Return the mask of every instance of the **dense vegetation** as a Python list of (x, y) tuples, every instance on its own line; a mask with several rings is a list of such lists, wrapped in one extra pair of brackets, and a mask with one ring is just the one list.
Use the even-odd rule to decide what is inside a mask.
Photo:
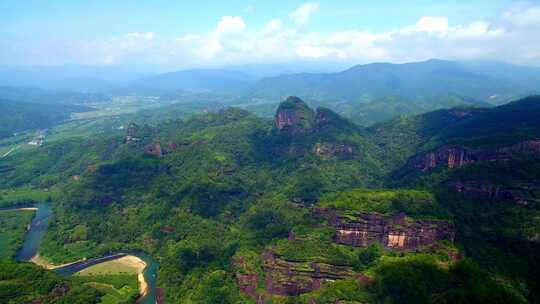
[[(119, 249), (139, 249), (150, 253), (160, 261), (159, 280), (169, 303), (249, 303), (254, 300), (239, 290), (235, 273), (254, 274), (261, 283), (265, 280), (263, 252), (270, 251), (306, 270), (314, 263), (346, 267), (353, 273), (366, 275), (366, 280), (346, 279), (324, 284), (321, 289), (293, 297), (273, 296), (258, 288), (272, 303), (334, 303), (338, 301), (382, 303), (522, 303), (538, 301), (538, 240), (540, 229), (538, 205), (521, 205), (506, 201), (472, 200), (449, 190), (447, 182), (465, 178), (511, 185), (538, 180), (538, 159), (533, 157), (518, 158), (506, 163), (479, 163), (458, 169), (440, 167), (428, 172), (413, 172), (404, 165), (411, 156), (450, 143), (477, 149), (488, 149), (540, 137), (538, 117), (539, 98), (534, 97), (496, 108), (458, 108), (398, 119), (366, 129), (358, 127), (329, 109), (321, 108), (314, 111), (298, 99), (292, 98), (281, 104), (277, 111), (285, 111), (293, 123), (281, 128), (244, 110), (230, 109), (152, 125), (130, 124), (125, 131), (48, 143), (36, 151), (21, 152), (4, 160), (0, 174), (3, 188), (30, 185), (39, 188), (50, 188), (61, 194), (52, 199), (55, 214), (40, 250), (41, 255), (57, 263), (92, 257)], [(313, 209), (322, 207), (335, 209), (347, 216), (362, 212), (390, 215), (405, 213), (408, 219), (439, 219), (453, 223), (457, 231), (455, 243), (441, 241), (430, 247), (398, 252), (376, 245), (363, 248), (338, 244), (332, 241), (334, 231), (325, 220), (313, 216)], [(503, 138), (502, 132), (508, 132), (513, 137)], [(148, 149), (159, 144), (160, 150)]]
[(9, 259), (15, 256), (15, 254), (22, 244), (27, 225), (30, 223), (33, 215), (33, 211), (4, 211), (0, 210), (0, 259)]
[(0, 261), (0, 297), (3, 303), (16, 304), (28, 303), (34, 300), (39, 300), (45, 303), (60, 303), (64, 304), (72, 303), (89, 304), (98, 303), (102, 293), (92, 287), (64, 279), (52, 272), (44, 270), (30, 263), (18, 263), (5, 260)]
[(87, 107), (68, 105), (55, 105), (20, 102), (5, 100), (0, 100), (0, 120), (2, 123), (0, 126), (0, 138), (11, 136), (14, 133), (31, 129), (41, 129), (48, 128), (70, 118), (71, 113), (86, 111), (90, 109)]

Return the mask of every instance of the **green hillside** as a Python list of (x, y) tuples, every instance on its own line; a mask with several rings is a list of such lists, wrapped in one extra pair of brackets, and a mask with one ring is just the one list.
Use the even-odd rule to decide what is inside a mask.
[(83, 112), (91, 109), (87, 107), (67, 105), (57, 105), (41, 104), (3, 100), (0, 100), (0, 120), (2, 123), (0, 126), (0, 138), (10, 136), (14, 133), (27, 130), (48, 128), (62, 121), (69, 119), (72, 113), (77, 112)]
[[(340, 301), (375, 303), (431, 302), (454, 303), (523, 303), (536, 301), (538, 294), (538, 235), (540, 231), (538, 195), (538, 155), (528, 153), (535, 145), (514, 145), (540, 137), (536, 115), (540, 114), (536, 96), (494, 108), (461, 107), (397, 119), (363, 129), (328, 108), (312, 109), (300, 98), (292, 97), (279, 104), (273, 120), (262, 119), (244, 110), (234, 108), (148, 125), (142, 120), (114, 132), (61, 139), (46, 143), (39, 149), (20, 152), (4, 159), (0, 174), (3, 188), (27, 185), (56, 190), (53, 203), (55, 213), (39, 253), (51, 262), (60, 263), (96, 256), (120, 249), (144, 250), (160, 261), (158, 283), (170, 303), (254, 303), (261, 297), (272, 303), (334, 303)], [(444, 150), (433, 167), (414, 167), (412, 162), (435, 150), (448, 146), (465, 148), (471, 160), (454, 167), (448, 166)], [(513, 196), (470, 197), (470, 190), (493, 186)], [(491, 160), (492, 151), (517, 157)], [(505, 140), (504, 133), (512, 134), (512, 140)]]

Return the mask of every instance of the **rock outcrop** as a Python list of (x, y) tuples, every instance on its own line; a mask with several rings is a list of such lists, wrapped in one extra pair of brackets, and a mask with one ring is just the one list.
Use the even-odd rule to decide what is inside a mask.
[(314, 119), (314, 113), (302, 100), (296, 97), (289, 97), (287, 100), (281, 103), (277, 110), (274, 122), (275, 127), (279, 130), (289, 135), (305, 134), (311, 132)]
[(472, 150), (459, 146), (445, 145), (440, 147), (433, 151), (416, 155), (410, 158), (407, 164), (408, 168), (421, 171), (429, 171), (439, 166), (445, 166), (450, 169), (463, 167), (463, 166), (477, 162), (493, 162), (508, 161), (512, 159), (517, 155), (530, 154), (540, 155), (540, 139), (535, 139), (518, 143), (514, 145), (502, 147), (497, 149), (489, 150)]
[(522, 183), (518, 186), (508, 186), (500, 185), (487, 181), (452, 181), (448, 183), (449, 187), (457, 192), (462, 193), (467, 198), (472, 199), (498, 201), (509, 201), (521, 205), (527, 206), (535, 204), (540, 204), (540, 197), (537, 197), (536, 193), (540, 193), (540, 185), (532, 183)]
[(350, 135), (354, 134), (358, 131), (356, 126), (329, 109), (322, 108), (318, 108), (316, 112), (310, 109), (303, 101), (296, 97), (289, 97), (287, 100), (281, 103), (276, 113), (274, 124), (275, 129), (281, 137), (293, 142), (286, 147), (279, 147), (273, 152), (278, 155), (285, 154), (295, 157), (304, 155), (311, 151), (321, 158), (330, 158), (335, 157), (349, 159), (354, 157), (356, 153), (354, 144), (350, 143), (346, 143), (342, 140)]
[(151, 156), (160, 157), (164, 155), (169, 154), (173, 152), (179, 148), (177, 144), (173, 143), (169, 143), (164, 147), (163, 148), (159, 141), (155, 141), (150, 144), (146, 145), (144, 149), (144, 154), (147, 155)]
[(476, 161), (474, 155), (464, 148), (456, 146), (443, 146), (434, 151), (417, 155), (408, 160), (408, 167), (414, 169), (424, 171), (428, 171), (440, 165), (446, 166), (449, 168), (461, 167), (465, 165)]
[(141, 140), (136, 136), (138, 128), (138, 127), (136, 124), (132, 123), (128, 126), (126, 133), (126, 135), (124, 141), (127, 144), (131, 144)]
[[(254, 268), (247, 265), (248, 263), (245, 258), (241, 257), (233, 260), (236, 270), (236, 281), (241, 291), (248, 295), (258, 303), (265, 303), (269, 296), (273, 295), (286, 296), (297, 296), (320, 288), (326, 282), (332, 282), (338, 280), (353, 278), (361, 282), (368, 283), (372, 283), (372, 278), (366, 276), (353, 271), (352, 267), (316, 262), (289, 261), (270, 250), (265, 250), (260, 257), (261, 264), (264, 275), (260, 276)], [(259, 279), (264, 277), (264, 281)]]
[(344, 159), (352, 159), (354, 156), (354, 149), (352, 146), (344, 144), (326, 143), (317, 143), (314, 147), (314, 151), (316, 155), (323, 158), (336, 157)]
[(407, 218), (405, 214), (399, 214), (392, 216), (385, 216), (380, 214), (355, 212), (350, 214), (344, 215), (332, 209), (315, 209), (315, 215), (325, 218), (336, 230), (334, 237), (336, 243), (348, 245), (356, 247), (363, 247), (368, 246), (374, 243), (379, 243), (389, 249), (396, 250), (413, 250), (423, 246), (431, 245), (441, 240), (448, 240), (453, 241), (455, 234), (455, 229), (449, 222), (440, 220), (414, 220)]
[(348, 278), (352, 278), (356, 275), (349, 266), (339, 266), (315, 262), (301, 262), (287, 261), (281, 258), (271, 251), (265, 251), (262, 256), (263, 264), (263, 269), (265, 272), (265, 289), (267, 293), (275, 295), (290, 296), (296, 296), (320, 288), (323, 283)]
[(499, 154), (500, 153), (509, 153), (530, 154), (540, 154), (540, 139), (534, 139), (532, 140), (524, 141), (514, 145), (507, 147), (505, 147), (498, 149)]
[(154, 142), (144, 147), (144, 154), (147, 155), (158, 157), (160, 157), (164, 155), (163, 150), (160, 143), (158, 142)]

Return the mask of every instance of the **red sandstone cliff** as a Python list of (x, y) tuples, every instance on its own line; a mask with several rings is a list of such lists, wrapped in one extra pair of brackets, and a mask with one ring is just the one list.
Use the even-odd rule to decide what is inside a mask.
[(488, 162), (509, 161), (518, 155), (529, 154), (533, 154), (540, 155), (540, 139), (535, 139), (518, 143), (514, 145), (502, 147), (497, 149), (487, 150), (472, 150), (459, 146), (445, 145), (438, 148), (436, 150), (416, 155), (410, 158), (407, 164), (408, 168), (421, 171), (429, 171), (438, 166), (445, 166), (450, 169), (455, 168), (459, 168), (472, 163), (479, 162)]

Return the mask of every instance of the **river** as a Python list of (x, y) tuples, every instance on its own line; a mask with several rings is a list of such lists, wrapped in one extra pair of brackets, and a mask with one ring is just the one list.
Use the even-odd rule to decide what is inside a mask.
[[(78, 262), (54, 269), (54, 271), (63, 276), (70, 276), (77, 272), (94, 265), (108, 261), (120, 258), (127, 255), (132, 255), (138, 257), (147, 264), (143, 272), (144, 278), (149, 287), (144, 297), (140, 298), (136, 303), (145, 304), (155, 304), (157, 293), (157, 275), (158, 265), (157, 261), (147, 254), (141, 251), (123, 251), (121, 252), (115, 252), (104, 256), (93, 258)], [(53, 214), (52, 208), (47, 203), (38, 203), (29, 207), (37, 210), (34, 216), (27, 232), (22, 246), (16, 254), (16, 260), (23, 261), (30, 261), (37, 253), (42, 240), (47, 228), (49, 220)], [(21, 207), (11, 209), (22, 209)]]

